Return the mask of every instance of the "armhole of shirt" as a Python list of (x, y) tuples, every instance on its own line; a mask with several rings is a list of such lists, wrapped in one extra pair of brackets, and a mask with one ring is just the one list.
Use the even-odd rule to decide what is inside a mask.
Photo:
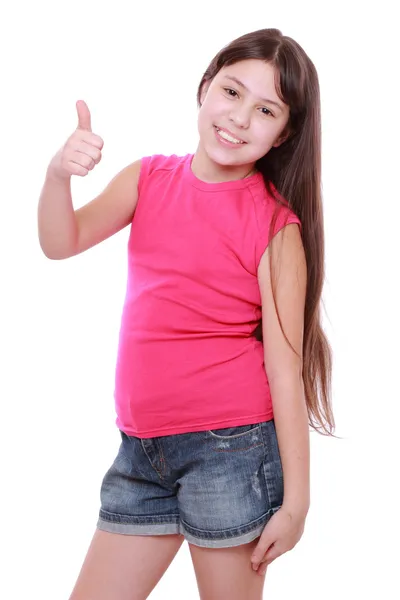
[(289, 209), (284, 207), (280, 207), (274, 226), (271, 237), (269, 236), (271, 221), (268, 222), (267, 226), (262, 229), (259, 234), (256, 246), (256, 269), (258, 269), (262, 256), (277, 233), (287, 225), (295, 223), (300, 226), (300, 233), (302, 230), (301, 221), (294, 212)]
[(150, 166), (151, 156), (141, 157), (141, 163), (138, 184), (138, 197), (140, 196), (142, 189), (144, 183), (148, 176), (150, 170)]

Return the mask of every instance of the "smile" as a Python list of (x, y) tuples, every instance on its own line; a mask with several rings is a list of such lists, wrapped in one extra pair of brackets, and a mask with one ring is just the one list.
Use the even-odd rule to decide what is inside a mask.
[(238, 144), (238, 145), (247, 143), (244, 141), (234, 137), (234, 136), (226, 131), (226, 130), (219, 129), (216, 125), (215, 128), (219, 136), (225, 140), (233, 144)]

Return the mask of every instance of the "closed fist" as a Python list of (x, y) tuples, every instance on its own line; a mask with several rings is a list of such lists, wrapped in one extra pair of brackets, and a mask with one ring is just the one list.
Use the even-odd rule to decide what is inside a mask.
[(79, 100), (76, 104), (78, 119), (78, 124), (77, 128), (62, 147), (53, 158), (49, 166), (49, 171), (51, 175), (62, 179), (69, 178), (73, 175), (82, 176), (86, 176), (100, 161), (102, 156), (101, 152), (104, 144), (103, 140), (97, 135), (92, 132), (91, 123), (91, 117), (89, 109), (84, 101)]

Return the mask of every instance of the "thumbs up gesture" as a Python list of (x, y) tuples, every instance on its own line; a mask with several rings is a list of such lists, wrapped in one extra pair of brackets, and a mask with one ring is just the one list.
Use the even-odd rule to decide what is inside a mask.
[(91, 115), (88, 107), (84, 101), (79, 100), (76, 104), (78, 119), (78, 125), (76, 129), (66, 142), (63, 147), (59, 150), (50, 163), (48, 170), (52, 176), (63, 179), (69, 179), (72, 175), (85, 176), (101, 161), (101, 153), (104, 143), (100, 137), (92, 132), (91, 123)]

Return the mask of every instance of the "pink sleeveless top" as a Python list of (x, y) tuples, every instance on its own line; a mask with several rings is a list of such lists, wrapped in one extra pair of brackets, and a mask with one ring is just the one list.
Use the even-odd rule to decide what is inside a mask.
[[(263, 344), (252, 335), (261, 318), (261, 301), (257, 275), (258, 264), (268, 244), (269, 227), (276, 202), (268, 195), (260, 172), (245, 179), (219, 183), (206, 183), (198, 179), (191, 170), (192, 156), (157, 156), (143, 158), (139, 182), (139, 195), (128, 244), (128, 280), (121, 324), (115, 381), (115, 399), (118, 427), (127, 434), (145, 438), (251, 424), (272, 419), (273, 411), (269, 386), (264, 364)], [(274, 235), (287, 223), (301, 223), (289, 207), (280, 207)]]

